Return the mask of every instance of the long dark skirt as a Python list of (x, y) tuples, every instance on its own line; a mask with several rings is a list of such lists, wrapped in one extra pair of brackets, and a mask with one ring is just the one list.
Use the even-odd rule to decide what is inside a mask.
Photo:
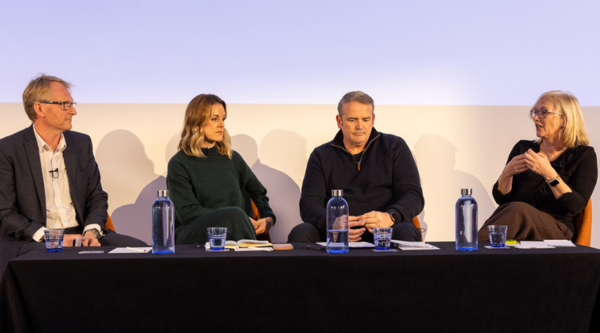
[(487, 226), (492, 225), (508, 225), (507, 235), (507, 239), (524, 240), (564, 239), (570, 240), (573, 238), (573, 234), (566, 225), (556, 220), (550, 215), (537, 209), (529, 204), (521, 202), (511, 202), (498, 207), (489, 219), (485, 223), (478, 233), (478, 240), (484, 242), (489, 241), (489, 236)]
[(207, 227), (227, 227), (227, 240), (256, 239), (256, 234), (252, 223), (244, 211), (238, 207), (225, 207), (213, 211), (198, 218), (189, 224), (178, 227), (175, 231), (175, 244), (205, 244), (208, 240)]

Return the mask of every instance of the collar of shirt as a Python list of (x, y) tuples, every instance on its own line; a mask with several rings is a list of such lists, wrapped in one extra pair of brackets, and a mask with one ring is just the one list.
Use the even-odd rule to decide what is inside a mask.
[[(50, 151), (50, 147), (48, 145), (41, 137), (38, 133), (34, 125), (34, 132), (40, 153), (46, 150)], [(56, 149), (55, 152), (62, 152), (67, 146), (63, 133), (62, 132)]]

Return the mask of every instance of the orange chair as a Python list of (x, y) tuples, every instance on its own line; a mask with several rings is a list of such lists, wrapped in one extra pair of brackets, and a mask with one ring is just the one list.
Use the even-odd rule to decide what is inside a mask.
[(576, 244), (590, 247), (591, 243), (591, 239), (592, 217), (592, 204), (590, 199), (584, 209), (579, 215), (575, 224), (577, 232), (577, 238), (575, 241)]
[[(421, 228), (419, 220), (417, 216), (414, 216), (412, 220), (416, 228), (420, 230)], [(421, 234), (421, 241), (423, 241), (423, 237)]]
[[(250, 199), (252, 207), (253, 213), (253, 219), (256, 220), (257, 220), (261, 219), (261, 217), (257, 207), (252, 199)], [(259, 235), (257, 235), (257, 239), (260, 240), (266, 240), (270, 242), (271, 243), (272, 242), (271, 239), (270, 235), (267, 231), (267, 233)]]
[(112, 231), (116, 231), (111, 218), (109, 214), (107, 214), (107, 221), (105, 223), (106, 228)]

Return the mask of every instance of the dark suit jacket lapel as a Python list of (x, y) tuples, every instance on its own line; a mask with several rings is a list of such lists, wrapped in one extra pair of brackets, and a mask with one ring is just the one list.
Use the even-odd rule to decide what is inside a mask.
[(76, 200), (76, 195), (86, 195), (84, 194), (80, 194), (78, 190), (77, 175), (79, 171), (77, 167), (77, 158), (78, 156), (76, 143), (71, 140), (68, 132), (63, 132), (67, 146), (63, 152), (63, 157), (67, 174), (68, 175), (71, 200), (75, 209), (78, 222), (82, 224), (83, 222), (81, 217), (83, 216), (82, 212), (82, 208), (78, 204), (81, 200)]
[(44, 219), (43, 221), (45, 225), (46, 216), (45, 195), (43, 177), (38, 145), (35, 137), (33, 125), (25, 132), (24, 137), (24, 146), (27, 156), (31, 173), (34, 180), (36, 190), (40, 204), (40, 207), (42, 207), (42, 212)]

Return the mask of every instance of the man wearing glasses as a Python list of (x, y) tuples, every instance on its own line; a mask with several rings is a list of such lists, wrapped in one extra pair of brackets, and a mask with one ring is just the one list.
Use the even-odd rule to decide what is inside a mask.
[(105, 226), (107, 218), (107, 195), (102, 189), (98, 167), (93, 154), (93, 149), (90, 137), (84, 134), (71, 131), (73, 116), (77, 115), (76, 105), (70, 93), (70, 84), (57, 77), (42, 75), (30, 81), (23, 94), (23, 102), (26, 113), (32, 122), (30, 127), (0, 140), (0, 240), (13, 242), (16, 246), (13, 251), (22, 251), (38, 246), (43, 248), (44, 232), (46, 228), (65, 229), (63, 246), (72, 246), (76, 239), (80, 239), (83, 246), (115, 245), (120, 246), (147, 246), (144, 242), (128, 236), (120, 235), (108, 230)]

